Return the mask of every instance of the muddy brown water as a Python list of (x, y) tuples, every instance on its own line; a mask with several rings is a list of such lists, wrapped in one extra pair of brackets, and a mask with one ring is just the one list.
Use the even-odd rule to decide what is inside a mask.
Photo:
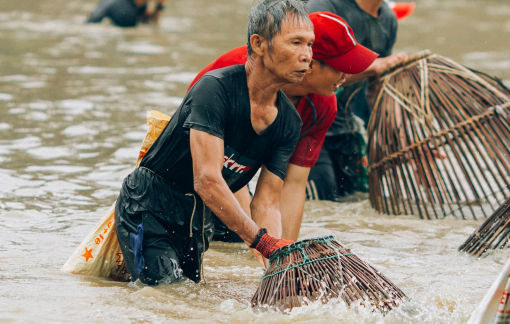
[[(493, 251), (479, 260), (457, 252), (457, 248), (481, 222), (456, 220), (424, 221), (412, 216), (388, 216), (376, 214), (363, 195), (345, 203), (313, 202), (306, 205), (302, 236), (334, 234), (362, 258), (375, 266), (407, 293), (411, 300), (385, 316), (362, 308), (347, 309), (341, 302), (303, 307), (286, 316), (269, 312), (253, 313), (248, 302), (264, 272), (242, 244), (214, 243), (205, 256), (205, 284), (181, 283), (153, 288), (134, 283), (122, 283), (100, 278), (73, 275), (59, 271), (62, 265), (115, 199), (122, 180), (134, 167), (138, 149), (146, 129), (145, 111), (153, 109), (170, 114), (177, 108), (189, 83), (200, 69), (225, 51), (245, 43), (247, 14), (252, 4), (252, 0), (169, 0), (159, 26), (141, 26), (135, 29), (119, 29), (106, 22), (99, 25), (83, 25), (87, 15), (96, 4), (89, 0), (32, 0), (14, 1), (0, 0), (0, 323), (141, 323), (213, 322), (310, 323), (464, 323), (488, 289), (510, 254), (508, 250)], [(501, 78), (510, 86), (510, 3), (502, 0), (418, 0), (414, 15), (400, 23), (396, 50), (411, 53), (428, 48), (437, 53)]]

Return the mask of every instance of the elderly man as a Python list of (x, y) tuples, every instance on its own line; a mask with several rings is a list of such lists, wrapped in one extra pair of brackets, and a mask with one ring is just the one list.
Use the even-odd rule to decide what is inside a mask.
[[(280, 89), (284, 84), (299, 84), (308, 71), (312, 56), (311, 46), (314, 40), (313, 26), (308, 17), (305, 4), (298, 0), (266, 0), (252, 9), (249, 15), (248, 36), (248, 60), (245, 65), (238, 65), (214, 71), (206, 75), (192, 87), (169, 123), (144, 157), (139, 168), (126, 177), (118, 199), (115, 214), (117, 234), (127, 267), (134, 280), (138, 279), (145, 284), (156, 285), (162, 282), (171, 283), (183, 275), (198, 283), (201, 277), (202, 255), (208, 247), (214, 225), (211, 211), (248, 244), (267, 258), (276, 249), (292, 242), (278, 239), (281, 235), (280, 197), (288, 162), (298, 140), (301, 127), (300, 119), (291, 103)], [(261, 169), (259, 188), (253, 199), (254, 211), (252, 215), (257, 224), (247, 215), (233, 194), (247, 184), (260, 167)], [(273, 236), (268, 235), (266, 227)]]
[[(308, 174), (318, 157), (327, 131), (336, 116), (336, 98), (333, 92), (338, 89), (349, 75), (362, 72), (376, 59), (377, 54), (358, 44), (351, 29), (345, 21), (337, 15), (327, 12), (319, 12), (308, 15), (314, 25), (315, 41), (312, 47), (313, 51), (313, 58), (309, 73), (305, 77), (301, 84), (286, 84), (281, 88), (296, 108), (301, 117), (303, 125), (298, 143), (295, 150), (290, 159), (282, 192), (281, 210), (283, 222), (283, 238), (287, 239), (296, 240), (299, 234), (303, 212)], [(201, 71), (192, 83), (190, 88), (208, 71), (236, 64), (245, 64), (247, 57), (247, 46), (242, 46), (225, 53)], [(217, 220), (215, 239), (226, 241), (241, 241), (238, 236), (227, 229)], [(246, 187), (235, 194), (248, 214), (255, 206), (250, 206), (250, 196)]]

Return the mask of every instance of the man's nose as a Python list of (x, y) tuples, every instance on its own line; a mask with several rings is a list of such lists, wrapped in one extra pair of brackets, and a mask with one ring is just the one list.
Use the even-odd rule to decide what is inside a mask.
[(305, 50), (301, 53), (300, 57), (300, 61), (303, 62), (310, 63), (312, 59), (313, 54), (312, 49), (311, 47), (306, 46)]

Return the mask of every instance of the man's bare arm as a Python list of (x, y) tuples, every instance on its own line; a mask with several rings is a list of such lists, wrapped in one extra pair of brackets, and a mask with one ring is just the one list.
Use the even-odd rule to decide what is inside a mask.
[(281, 192), (282, 192), (283, 182), (279, 177), (272, 173), (263, 165), (261, 171), (257, 184), (257, 185), (253, 199), (250, 205), (251, 215), (253, 220), (258, 226), (266, 228), (269, 235), (277, 238), (281, 238), (282, 232), (282, 228), (280, 208)]
[(202, 131), (190, 129), (190, 145), (193, 164), (194, 188), (197, 193), (216, 216), (222, 220), (229, 229), (237, 233), (247, 244), (251, 244), (255, 241), (259, 227), (255, 223), (243, 210), (231, 191), (223, 178), (221, 173), (223, 165), (224, 151), (224, 144), (223, 140), (213, 135)]
[(297, 241), (301, 225), (306, 197), (306, 185), (310, 169), (309, 167), (304, 167), (293, 164), (289, 164), (286, 175), (282, 191), (281, 200), (282, 233), (282, 238)]
[(379, 58), (375, 59), (373, 63), (364, 71), (360, 73), (351, 75), (349, 77), (343, 85), (346, 86), (357, 82), (364, 79), (371, 77), (379, 77), (383, 73), (385, 69), (390, 67), (398, 63), (407, 58), (407, 54), (405, 52), (401, 52), (389, 56), (384, 58)]

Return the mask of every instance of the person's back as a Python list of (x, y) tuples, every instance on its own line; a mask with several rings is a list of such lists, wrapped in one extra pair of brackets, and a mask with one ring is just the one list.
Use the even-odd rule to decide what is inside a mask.
[(157, 21), (161, 12), (164, 8), (164, 4), (165, 0), (157, 0), (157, 3), (154, 8), (149, 8), (147, 4), (147, 0), (101, 0), (94, 10), (87, 19), (87, 23), (100, 23), (105, 18), (109, 18), (112, 22), (114, 24), (120, 27), (135, 27), (139, 21), (144, 22)]

